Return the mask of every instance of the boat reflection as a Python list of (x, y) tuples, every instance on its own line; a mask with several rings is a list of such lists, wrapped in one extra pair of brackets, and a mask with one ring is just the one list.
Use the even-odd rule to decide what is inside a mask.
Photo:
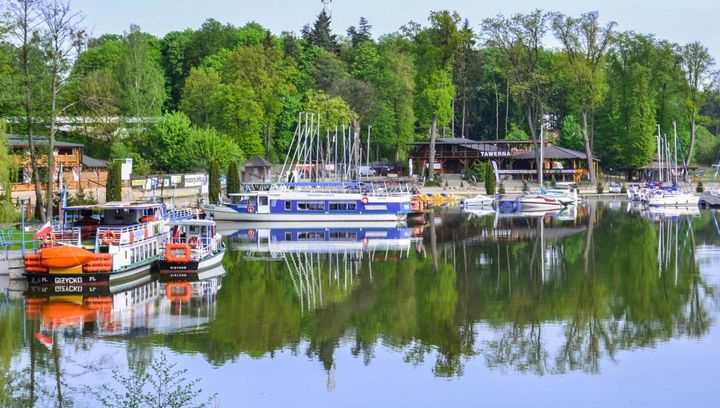
[(225, 273), (224, 268), (220, 265), (199, 274), (200, 280), (188, 281), (159, 282), (154, 276), (146, 276), (123, 285), (116, 285), (103, 294), (93, 291), (75, 291), (72, 287), (64, 294), (62, 287), (29, 287), (26, 293), (25, 316), (28, 321), (39, 323), (33, 330), (37, 339), (48, 346), (52, 344), (53, 335), (60, 334), (64, 337), (91, 336), (95, 337), (132, 335), (136, 337), (158, 332), (169, 332), (208, 323), (213, 318), (216, 295), (222, 286), (222, 277)]

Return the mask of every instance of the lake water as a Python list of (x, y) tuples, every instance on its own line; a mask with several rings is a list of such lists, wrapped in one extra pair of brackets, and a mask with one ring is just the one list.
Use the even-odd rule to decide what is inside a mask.
[(720, 214), (708, 211), (695, 214), (649, 213), (629, 208), (626, 203), (586, 203), (570, 213), (508, 217), (494, 214), (470, 214), (451, 209), (435, 212), (424, 226), (398, 229), (375, 225), (361, 228), (272, 229), (223, 225), (229, 248), (222, 270), (209, 272), (206, 280), (194, 283), (141, 282), (122, 292), (100, 296), (24, 294), (16, 283), (0, 293), (0, 406), (24, 406), (34, 399), (37, 406), (98, 406), (110, 390), (125, 392), (120, 380), (132, 385), (141, 373), (164, 359), (173, 380), (188, 383), (198, 403), (215, 396), (209, 406), (233, 407), (320, 406), (465, 406), (602, 407), (717, 406), (717, 370), (720, 365), (720, 334), (718, 327), (720, 296)]

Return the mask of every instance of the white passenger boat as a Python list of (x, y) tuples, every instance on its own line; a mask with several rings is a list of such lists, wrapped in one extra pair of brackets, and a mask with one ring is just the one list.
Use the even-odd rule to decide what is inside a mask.
[(176, 218), (191, 217), (192, 211), (167, 211), (163, 204), (137, 204), (113, 202), (101, 205), (66, 207), (63, 223), (58, 225), (46, 224), (40, 233), (41, 246), (36, 252), (24, 255), (25, 272), (29, 285), (62, 285), (71, 288), (91, 286), (117, 285), (149, 273), (151, 268), (160, 256), (160, 249), (168, 229), (168, 222)]
[(376, 183), (344, 182), (325, 182), (319, 183), (309, 182), (307, 183), (280, 183), (275, 185), (268, 191), (256, 191), (229, 195), (231, 202), (217, 205), (206, 205), (203, 210), (217, 221), (254, 221), (258, 222), (321, 221), (400, 221), (406, 219), (411, 210), (411, 194), (402, 187), (395, 189), (380, 186)]

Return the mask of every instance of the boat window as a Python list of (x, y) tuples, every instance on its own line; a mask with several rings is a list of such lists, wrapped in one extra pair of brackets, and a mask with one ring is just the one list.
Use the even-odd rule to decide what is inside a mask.
[(309, 231), (307, 232), (299, 232), (297, 235), (297, 240), (300, 241), (323, 241), (324, 239), (324, 232), (313, 231)]
[(353, 211), (357, 209), (357, 204), (353, 202), (340, 202), (336, 203), (329, 203), (329, 209), (332, 211)]
[(284, 207), (286, 211), (292, 210), (291, 209), (291, 201), (285, 201), (284, 203)]
[(268, 197), (266, 196), (260, 196), (259, 199), (259, 205), (268, 205)]
[(325, 207), (324, 202), (319, 201), (321, 202), (298, 202), (297, 205), (298, 210), (303, 211), (324, 211)]
[(292, 233), (290, 232), (286, 232), (285, 235), (285, 241), (292, 241)]
[(330, 240), (343, 241), (353, 241), (357, 240), (357, 232), (353, 231), (332, 231), (334, 232), (330, 232)]

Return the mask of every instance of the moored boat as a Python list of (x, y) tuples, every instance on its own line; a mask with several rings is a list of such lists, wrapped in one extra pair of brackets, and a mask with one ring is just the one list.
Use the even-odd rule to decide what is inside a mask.
[(522, 196), (517, 199), (521, 211), (526, 211), (559, 210), (567, 206), (557, 199), (542, 195), (528, 195), (526, 196)]
[(231, 194), (229, 203), (216, 205), (206, 205), (203, 210), (214, 219), (220, 221), (248, 221), (271, 222), (307, 221), (402, 221), (411, 213), (411, 194), (401, 187), (396, 190), (379, 186), (374, 183), (334, 182), (332, 183), (280, 183), (275, 185), (268, 191), (259, 191)]
[[(62, 224), (53, 226), (48, 225), (39, 237), (41, 244), (37, 251), (25, 255), (25, 275), (30, 286), (59, 285), (70, 287), (120, 284), (148, 274), (152, 265), (160, 256), (160, 247), (167, 232), (167, 222), (171, 217), (191, 214), (167, 212), (163, 204), (142, 204), (108, 203), (103, 205), (68, 207)], [(90, 213), (96, 221), (93, 235), (83, 230)]]
[(479, 194), (474, 197), (462, 200), (461, 202), (461, 206), (466, 209), (481, 208), (487, 208), (491, 207), (496, 198), (488, 196), (487, 195)]
[(658, 189), (653, 191), (652, 195), (649, 196), (646, 201), (647, 205), (651, 207), (697, 207), (701, 198), (693, 194)]
[(185, 220), (173, 221), (169, 223), (170, 230), (168, 239), (161, 251), (161, 257), (158, 261), (157, 268), (160, 274), (164, 279), (197, 280), (200, 272), (213, 268), (221, 263), (225, 250), (221, 235), (216, 232), (216, 225), (214, 221), (206, 219), (191, 219)]

